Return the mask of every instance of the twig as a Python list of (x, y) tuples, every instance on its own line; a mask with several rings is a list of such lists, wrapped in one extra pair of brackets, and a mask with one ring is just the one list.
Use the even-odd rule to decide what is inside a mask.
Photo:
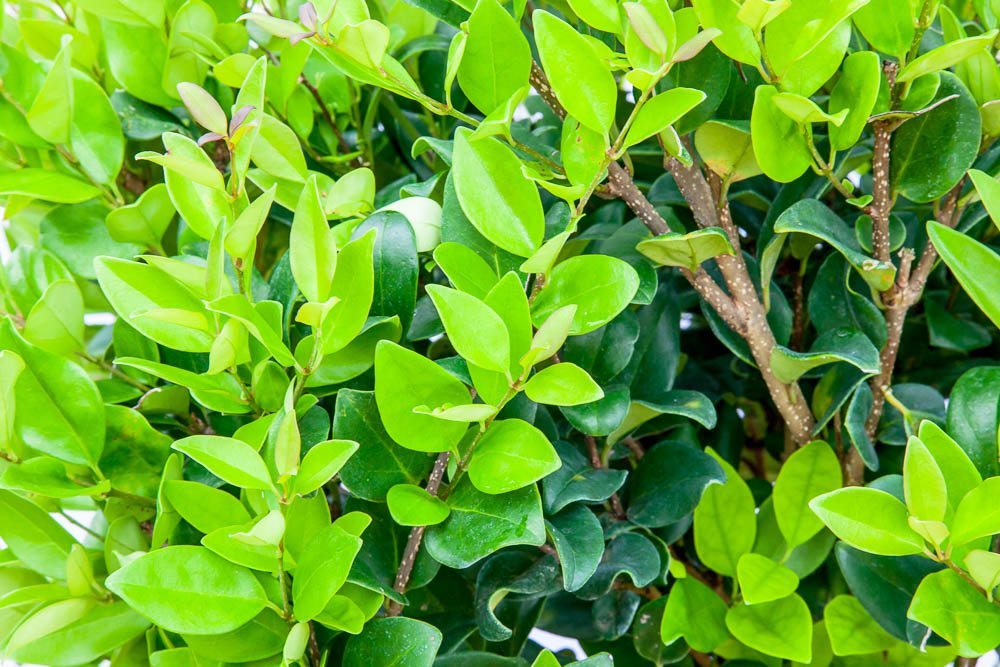
[[(404, 594), (408, 586), (412, 572), (421, 544), (426, 526), (416, 526), (411, 529), (396, 576), (393, 589), (400, 594)], [(445, 451), (439, 454), (435, 462), (426, 486), (426, 491), (433, 496), (437, 495), (449, 462), (450, 452)], [(402, 604), (391, 600), (385, 613), (389, 616), (398, 616), (402, 610)]]

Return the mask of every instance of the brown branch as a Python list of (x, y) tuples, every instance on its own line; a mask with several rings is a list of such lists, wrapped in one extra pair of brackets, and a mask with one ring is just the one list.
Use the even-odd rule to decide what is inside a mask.
[[(591, 435), (584, 436), (590, 462), (592, 467), (597, 470), (603, 469), (607, 467), (599, 454), (595, 437)], [(617, 492), (613, 492), (609, 499), (612, 511), (617, 519), (624, 520), (628, 517), (622, 505)]]
[[(426, 526), (416, 526), (411, 529), (396, 576), (393, 589), (401, 595), (406, 592), (415, 562), (418, 555)], [(449, 462), (450, 452), (442, 452), (437, 457), (425, 488), (430, 495), (436, 496), (441, 484)], [(387, 616), (398, 616), (402, 610), (402, 604), (391, 600), (386, 611)]]
[[(885, 120), (874, 122), (874, 147), (872, 160), (873, 178), (873, 200), (867, 209), (872, 221), (872, 245), (875, 258), (882, 262), (890, 262), (890, 241), (889, 218), (892, 204), (891, 199), (889, 170), (890, 162), (891, 135), (894, 129), (894, 121)], [(891, 61), (887, 61), (882, 65), (890, 91), (894, 87), (898, 65)]]
[[(347, 141), (337, 124), (328, 107), (316, 86), (309, 81), (307, 77), (303, 74), (299, 78), (300, 83), (307, 89), (318, 105), (322, 115), (336, 137), (341, 148), (346, 154), (355, 151)], [(361, 166), (360, 162), (355, 158), (354, 162)]]
[[(796, 445), (809, 441), (814, 420), (797, 383), (786, 385), (778, 380), (770, 369), (770, 356), (776, 342), (766, 318), (766, 312), (754, 288), (739, 248), (739, 236), (726, 202), (716, 205), (717, 197), (699, 167), (683, 165), (673, 158), (666, 162), (699, 225), (703, 227), (721, 226), (728, 234), (736, 254), (716, 258), (730, 292), (728, 296), (702, 267), (696, 272), (682, 269), (682, 274), (702, 298), (709, 303), (730, 327), (746, 339), (772, 396), (789, 429)], [(635, 184), (630, 174), (615, 161), (608, 167), (609, 189), (623, 200), (644, 224), (656, 235), (670, 231), (669, 226)], [(541, 68), (533, 61), (529, 79), (533, 87), (559, 118), (564, 119), (567, 112), (557, 98)]]

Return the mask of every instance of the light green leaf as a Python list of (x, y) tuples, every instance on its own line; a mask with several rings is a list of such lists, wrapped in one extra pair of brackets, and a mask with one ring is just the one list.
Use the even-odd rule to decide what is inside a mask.
[(1000, 641), (1000, 615), (996, 611), (996, 607), (971, 585), (950, 569), (928, 575), (921, 581), (907, 612), (907, 617), (925, 625), (951, 643), (961, 656), (974, 658), (993, 650)]
[(846, 113), (841, 123), (829, 123), (828, 129), (831, 143), (835, 150), (846, 150), (855, 144), (861, 135), (875, 106), (881, 82), (882, 73), (878, 55), (871, 51), (860, 51), (851, 54), (845, 59), (842, 68), (842, 73), (831, 91), (828, 107), (832, 114)]
[(767, 655), (802, 663), (810, 663), (812, 656), (812, 618), (808, 607), (803, 599), (798, 595), (792, 595), (779, 600), (755, 605), (736, 604), (726, 613), (726, 625), (735, 638), (744, 644)]
[(223, 527), (240, 525), (248, 522), (252, 519), (237, 497), (223, 491), (197, 482), (178, 480), (164, 480), (163, 491), (172, 508), (186, 521), (199, 531), (206, 534)]
[(476, 3), (467, 25), (468, 37), (458, 71), (458, 81), (461, 88), (471, 102), (486, 115), (504, 104), (517, 91), (527, 84), (531, 65), (531, 53), (527, 42), (517, 22), (497, 0), (484, 0)]
[(80, 366), (62, 357), (28, 343), (17, 333), (12, 318), (5, 318), (0, 325), (0, 350), (9, 350), (22, 359), (25, 368), (17, 375), (14, 390), (16, 409), (14, 416), (15, 433), (24, 444), (69, 463), (84, 465), (96, 468), (105, 444), (105, 416), (102, 399), (94, 383)]
[(448, 505), (438, 497), (433, 496), (421, 487), (411, 484), (399, 484), (392, 487), (387, 494), (388, 509), (396, 523), (403, 526), (426, 526), (439, 524), (447, 518), (450, 512)]
[(234, 257), (239, 258), (245, 262), (252, 259), (253, 250), (256, 246), (256, 238), (267, 218), (273, 203), (277, 186), (273, 185), (253, 201), (236, 219), (235, 223), (227, 229), (224, 241), (226, 251)]
[(799, 582), (799, 577), (787, 567), (771, 559), (756, 553), (747, 553), (739, 558), (737, 565), (737, 575), (744, 602), (749, 605), (767, 603), (784, 598), (792, 594), (797, 589)]
[(737, 575), (737, 565), (741, 556), (752, 549), (756, 533), (756, 519), (754, 499), (746, 483), (732, 466), (709, 448), (707, 452), (714, 457), (726, 473), (726, 481), (722, 484), (712, 484), (704, 489), (701, 500), (694, 511), (694, 543), (699, 559), (707, 566), (719, 573), (733, 577)]
[(185, 454), (204, 466), (211, 472), (225, 481), (239, 487), (249, 489), (269, 490), (273, 488), (266, 465), (254, 448), (238, 439), (214, 435), (197, 435), (183, 438), (174, 442), (171, 448)]
[(981, 243), (955, 230), (930, 220), (927, 227), (929, 236), (939, 254), (969, 296), (994, 324), (1000, 327), (1000, 256)]
[(653, 97), (641, 108), (628, 132), (622, 147), (627, 148), (657, 134), (676, 122), (688, 112), (700, 104), (706, 97), (705, 93), (699, 90), (688, 88), (673, 88)]
[(640, 242), (637, 246), (638, 251), (659, 265), (668, 266), (684, 267), (696, 272), (701, 263), (723, 254), (732, 255), (734, 251), (726, 233), (718, 228), (707, 228), (683, 234), (671, 232)]
[(761, 173), (754, 154), (748, 122), (710, 120), (700, 125), (695, 132), (695, 146), (706, 166), (723, 178), (733, 182), (752, 177)]
[(815, 123), (826, 122), (836, 127), (841, 126), (847, 115), (847, 110), (842, 110), (832, 115), (822, 111), (817, 104), (807, 97), (793, 93), (778, 93), (772, 97), (772, 102), (787, 116), (800, 125)]
[(588, 373), (575, 364), (565, 362), (551, 365), (532, 376), (524, 386), (525, 394), (533, 401), (547, 405), (572, 406), (588, 403), (599, 400), (604, 397), (604, 392)]
[(496, 284), (498, 280), (497, 274), (481, 256), (469, 247), (456, 242), (449, 242), (438, 245), (434, 250), (433, 256), (435, 261), (448, 278), (455, 288), (480, 299), (484, 297)]
[(161, 183), (153, 186), (144, 192), (134, 203), (111, 210), (106, 219), (108, 230), (113, 240), (124, 243), (133, 243), (146, 247), (157, 247), (175, 214), (174, 208), (165, 185)]
[(33, 502), (6, 490), (0, 490), (0, 537), (14, 556), (28, 567), (52, 579), (65, 580), (67, 570), (66, 565), (71, 549), (77, 543), (64, 528), (60, 525), (44, 510)]
[(441, 631), (428, 623), (407, 617), (392, 617), (379, 619), (367, 624), (363, 633), (349, 640), (344, 652), (343, 667), (370, 667), (377, 664), (396, 665), (406, 665), (406, 667), (431, 667), (442, 641)]
[(329, 297), (336, 266), (337, 252), (336, 242), (327, 222), (320, 199), (317, 178), (313, 175), (306, 183), (299, 198), (292, 224), (289, 243), (292, 273), (299, 288), (310, 302), (323, 302)]
[(28, 123), (33, 131), (48, 142), (55, 144), (65, 144), (69, 142), (73, 103), (73, 72), (71, 63), (72, 43), (70, 39), (60, 50), (53, 62), (26, 115)]
[(28, 167), (9, 172), (0, 173), (0, 195), (18, 195), (58, 203), (77, 204), (94, 198), (102, 194), (98, 188), (80, 179), (52, 170)]
[(713, 651), (729, 639), (729, 633), (726, 627), (726, 604), (721, 597), (701, 582), (691, 577), (684, 577), (676, 581), (669, 593), (661, 624), (661, 640), (668, 646), (673, 644), (682, 637), (689, 646), (695, 650), (708, 653)]
[(295, 618), (300, 621), (308, 621), (320, 614), (333, 596), (346, 581), (352, 564), (360, 549), (362, 542), (361, 538), (345, 530), (342, 526), (335, 523), (328, 526), (311, 538), (306, 544), (304, 551), (299, 557), (292, 586)]
[(177, 85), (177, 91), (186, 107), (195, 121), (205, 129), (223, 136), (228, 135), (228, 121), (224, 112), (215, 99), (203, 88), (196, 84), (188, 82), (182, 82)]
[(834, 655), (843, 656), (879, 653), (893, 647), (899, 642), (875, 622), (856, 597), (845, 595), (838, 595), (828, 602), (824, 608), (824, 621)]
[(941, 470), (947, 487), (948, 505), (951, 510), (955, 510), (966, 494), (983, 482), (979, 472), (964, 450), (936, 424), (930, 420), (924, 420), (919, 427), (919, 438), (932, 455), (937, 467)]
[(974, 185), (987, 212), (995, 224), (1000, 228), (1000, 181), (982, 171), (975, 169), (970, 169), (968, 174)]
[(502, 494), (520, 489), (533, 483), (560, 468), (561, 462), (558, 455), (545, 435), (535, 427), (519, 419), (495, 420), (482, 436), (473, 453), (469, 471), (469, 477), (478, 490), (491, 495)]
[(850, 487), (837, 490), (820, 496), (809, 502), (809, 506), (830, 530), (839, 538), (851, 546), (876, 555), (899, 556), (922, 553), (925, 547), (922, 539), (909, 526), (906, 508), (903, 503), (887, 492), (871, 488)]
[(907, 508), (911, 516), (924, 521), (943, 521), (948, 505), (948, 494), (945, 479), (942, 472), (928, 448), (917, 437), (911, 437), (907, 443), (903, 466), (903, 487)]
[(617, 97), (617, 87), (609, 66), (602, 59), (594, 47), (572, 27), (548, 12), (541, 10), (533, 14), (536, 42), (542, 64), (554, 92), (569, 114), (591, 129), (602, 134), (606, 134), (614, 120)]
[(765, 85), (756, 87), (751, 119), (751, 134), (753, 149), (757, 164), (764, 173), (773, 180), (783, 183), (791, 182), (803, 174), (812, 163), (812, 158), (800, 126), (779, 109), (774, 98), (779, 94), (776, 87)]
[(471, 402), (468, 391), (461, 382), (441, 367), (425, 357), (388, 341), (380, 341), (376, 347), (375, 360), (375, 395), (383, 425), (388, 433), (397, 443), (409, 449), (428, 452), (451, 450), (463, 436), (467, 428), (465, 424), (443, 421), (431, 416), (415, 413), (414, 408), (421, 406), (463, 405)]
[(449, 340), (461, 356), (470, 363), (485, 369), (509, 374), (510, 362), (510, 342), (507, 328), (502, 319), (487, 305), (472, 295), (438, 285), (428, 285), (427, 290), (445, 327)]
[(544, 216), (537, 188), (522, 174), (520, 160), (505, 146), (492, 137), (470, 142), (468, 131), (459, 130), (456, 134), (453, 163), (454, 186), (462, 209), (475, 228), (490, 241), (503, 249), (522, 257), (530, 257), (541, 244), (544, 231)]
[(760, 51), (752, 30), (737, 18), (741, 6), (733, 0), (695, 0), (692, 4), (697, 14), (698, 20), (705, 29), (714, 28), (720, 30), (722, 34), (713, 39), (715, 45), (727, 56), (748, 65), (755, 66), (760, 63)]
[(267, 603), (265, 591), (257, 580), (248, 570), (228, 562), (205, 548), (193, 546), (171, 546), (144, 554), (107, 577), (106, 586), (134, 609), (161, 627), (172, 632), (202, 634), (217, 634), (234, 630), (255, 617)]
[(995, 501), (996, 494), (1000, 489), (1000, 477), (992, 477), (987, 479), (966, 494), (959, 504), (951, 524), (951, 535), (950, 542), (952, 546), (959, 546), (968, 543), (981, 537), (1000, 533), (1000, 509)]
[(305, 495), (320, 488), (334, 477), (359, 448), (359, 443), (349, 440), (328, 440), (312, 446), (303, 458), (294, 482), (295, 492), (301, 495)]
[(556, 265), (544, 287), (531, 305), (532, 319), (536, 325), (540, 325), (557, 310), (571, 304), (577, 306), (569, 333), (575, 336), (595, 330), (615, 318), (632, 300), (639, 288), (639, 276), (626, 261), (605, 255), (584, 255), (570, 258)]
[(840, 488), (842, 479), (839, 462), (832, 448), (825, 442), (815, 441), (796, 450), (785, 462), (778, 474), (772, 495), (776, 520), (790, 551), (801, 544), (806, 542), (822, 529), (823, 524), (809, 508), (808, 504), (813, 498)]
[(911, 81), (921, 76), (946, 69), (991, 46), (998, 33), (996, 29), (979, 35), (956, 40), (945, 44), (923, 54), (914, 60), (908, 63), (900, 70), (896, 80), (899, 84)]

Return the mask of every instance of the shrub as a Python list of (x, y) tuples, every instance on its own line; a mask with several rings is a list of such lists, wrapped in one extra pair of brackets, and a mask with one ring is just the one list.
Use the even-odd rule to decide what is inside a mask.
[(968, 664), (1000, 644), (998, 463), (1000, 260), (995, 248), (1000, 215), (1000, 71), (996, 59), (998, 4), (899, 0), (748, 0), (523, 2), (424, 0), (266, 0), (38, 0), (6, 2), (0, 48), (0, 190), (7, 220), (0, 328), (0, 639), (7, 659), (46, 665), (261, 665), (568, 665), (575, 657), (542, 649), (534, 627), (577, 639), (589, 657), (573, 664), (922, 665)]

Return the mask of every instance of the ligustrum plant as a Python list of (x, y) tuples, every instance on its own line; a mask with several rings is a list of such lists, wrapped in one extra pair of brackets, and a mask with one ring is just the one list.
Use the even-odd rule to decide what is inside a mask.
[(997, 0), (10, 0), (0, 3), (0, 199), (3, 205), (0, 346), (0, 654), (9, 663), (61, 666), (535, 667), (665, 665), (968, 666), (1000, 645), (1000, 346), (1000, 79)]

